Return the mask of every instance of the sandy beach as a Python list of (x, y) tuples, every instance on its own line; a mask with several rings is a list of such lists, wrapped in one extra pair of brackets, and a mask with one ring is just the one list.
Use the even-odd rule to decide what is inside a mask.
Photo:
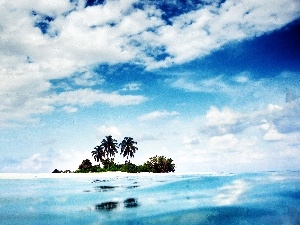
[(103, 178), (124, 177), (132, 177), (137, 176), (141, 177), (146, 176), (144, 177), (151, 176), (165, 176), (196, 175), (212, 175), (216, 176), (221, 175), (229, 175), (231, 174), (216, 172), (205, 172), (177, 173), (150, 173), (146, 172), (138, 173), (129, 173), (117, 171), (113, 172), (109, 171), (111, 172), (91, 173), (0, 173), (0, 179), (29, 179), (56, 178)]
[[(112, 172), (92, 173), (0, 173), (0, 179), (32, 179), (39, 178), (37, 179), (44, 178), (92, 178), (97, 177), (97, 178), (101, 177), (105, 178), (107, 177), (126, 176), (136, 176), (136, 174), (132, 174), (118, 171), (119, 172)], [(153, 173), (141, 173), (141, 174), (150, 176)]]

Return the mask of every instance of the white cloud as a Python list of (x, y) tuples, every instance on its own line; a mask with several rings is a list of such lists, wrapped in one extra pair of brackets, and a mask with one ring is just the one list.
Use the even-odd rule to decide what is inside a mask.
[[(79, 7), (74, 12), (75, 5), (65, 1), (56, 0), (55, 3), (41, 1), (26, 3), (22, 1), (1, 1), (1, 12), (2, 18), (0, 22), (1, 37), (0, 44), (1, 51), (0, 74), (0, 96), (6, 99), (6, 103), (0, 106), (4, 110), (0, 110), (0, 126), (9, 125), (12, 121), (29, 120), (32, 116), (53, 111), (55, 102), (53, 95), (62, 105), (64, 100), (73, 104), (92, 104), (99, 102), (105, 102), (113, 106), (138, 104), (145, 101), (145, 97), (128, 95), (124, 96), (114, 93), (105, 93), (98, 91), (85, 91), (81, 89), (58, 95), (52, 93), (50, 80), (68, 78), (77, 72), (81, 75), (73, 78), (74, 84), (81, 86), (92, 86), (103, 83), (103, 79), (88, 71), (81, 73), (81, 71), (96, 63), (117, 63), (131, 60), (136, 52), (127, 44), (126, 36), (138, 31), (125, 30), (121, 32), (116, 28), (110, 27), (105, 23), (112, 22), (120, 23), (124, 19), (135, 13), (131, 6), (132, 1), (111, 1), (103, 7), (89, 7), (85, 9)], [(38, 16), (32, 14), (33, 10), (56, 19), (49, 23), (49, 32), (59, 34), (52, 38), (47, 35), (43, 35), (39, 28), (34, 26)], [(101, 25), (101, 17), (105, 20), (102, 27), (92, 29), (88, 27)], [(69, 96), (79, 97), (77, 103), (71, 101)], [(85, 101), (82, 97), (87, 94), (89, 98)], [(142, 24), (146, 25), (143, 21), (137, 20)], [(17, 104), (20, 100), (23, 104)], [(33, 110), (28, 106), (34, 106)], [(98, 16), (99, 14), (108, 16)]]
[(114, 106), (136, 105), (141, 103), (147, 100), (147, 98), (143, 96), (135, 95), (121, 95), (116, 92), (110, 93), (105, 93), (97, 90), (93, 90), (88, 88), (84, 89), (80, 89), (73, 91), (71, 91), (63, 92), (53, 97), (56, 103), (60, 104), (79, 105), (87, 106), (96, 103), (105, 103)]
[(11, 171), (24, 173), (29, 172), (44, 172), (48, 173), (53, 171), (55, 168), (61, 170), (68, 170), (75, 171), (83, 160), (87, 158), (92, 162), (94, 161), (91, 156), (90, 152), (86, 151), (82, 151), (71, 149), (72, 150), (50, 151), (43, 154), (39, 153), (35, 153), (21, 161), (16, 164), (4, 166), (6, 167), (1, 170), (4, 172), (11, 172)]
[(106, 81), (97, 74), (93, 72), (89, 71), (83, 71), (85, 72), (81, 73), (75, 77), (74, 78), (74, 82), (76, 85), (89, 87), (101, 84), (105, 82)]
[(212, 126), (219, 125), (217, 126), (224, 125), (232, 125), (238, 123), (238, 122), (242, 116), (241, 114), (233, 111), (230, 108), (226, 107), (221, 110), (215, 107), (211, 107), (205, 116), (207, 125)]
[(122, 133), (119, 128), (114, 126), (109, 126), (103, 125), (97, 129), (98, 131), (99, 136), (101, 139), (101, 140), (106, 136), (112, 135), (113, 138), (117, 139), (122, 138)]
[(18, 92), (14, 92), (4, 93), (0, 91), (0, 97), (2, 100), (0, 106), (0, 127), (11, 126), (15, 126), (21, 123), (32, 122), (36, 122), (35, 116), (40, 114), (51, 113), (55, 108), (51, 105), (52, 101), (49, 97), (45, 96), (41, 93), (23, 93), (22, 91)]
[[(169, 64), (174, 63), (183, 63), (188, 61), (205, 55), (229, 42), (242, 40), (243, 39), (258, 36), (270, 31), (277, 29), (295, 19), (299, 16), (299, 2), (295, 1), (290, 2), (286, 1), (279, 2), (275, 0), (269, 1), (255, 1), (246, 0), (238, 2), (232, 1), (225, 1), (220, 7), (212, 4), (181, 15), (172, 19), (173, 24), (159, 27), (157, 31), (158, 35), (150, 33), (143, 34), (143, 41), (148, 44), (151, 39), (152, 45), (165, 46), (167, 52), (172, 57), (167, 57), (165, 61)], [(282, 10), (283, 7), (287, 10)], [(285, 6), (288, 4), (287, 9)]]
[(139, 83), (128, 83), (130, 84), (126, 84), (122, 90), (125, 91), (137, 91), (141, 89), (141, 84)]
[(198, 138), (196, 138), (184, 137), (183, 144), (188, 145), (198, 145), (200, 142)]
[[(51, 76), (64, 75), (79, 68), (97, 63), (106, 63), (135, 62), (142, 63), (149, 67), (156, 67), (163, 66), (173, 63), (182, 63), (205, 55), (229, 42), (260, 35), (266, 32), (279, 28), (295, 19), (299, 16), (299, 3), (295, 1), (280, 1), (273, 0), (266, 2), (255, 2), (246, 0), (235, 3), (227, 1), (220, 6), (211, 4), (176, 17), (172, 18), (173, 25), (166, 25), (161, 18), (162, 11), (147, 5), (143, 10), (134, 8), (132, 4), (136, 2), (131, 0), (123, 1), (108, 1), (103, 5), (84, 8), (79, 7), (72, 3), (61, 0), (56, 0), (55, 3), (40, 3), (39, 1), (27, 3), (20, 1), (2, 1), (2, 21), (1, 25), (2, 31), (2, 46), (6, 48), (9, 56), (2, 63), (8, 60), (17, 60), (19, 64), (24, 64), (28, 55), (41, 71), (48, 71)], [(32, 10), (55, 18), (49, 25), (48, 32), (55, 34), (53, 39), (43, 35), (38, 28), (33, 26), (37, 18), (31, 15)], [(158, 62), (155, 58), (158, 52), (154, 51), (154, 56), (148, 54), (150, 49), (161, 49), (165, 47), (163, 51), (170, 55), (164, 62)], [(281, 10), (284, 5), (285, 11)], [(39, 51), (42, 46), (43, 51)]]
[(228, 134), (221, 136), (217, 136), (210, 138), (209, 143), (209, 149), (220, 150), (235, 150), (235, 149), (239, 142), (238, 138), (237, 138), (232, 134)]
[(34, 154), (28, 158), (23, 160), (17, 167), (16, 170), (19, 171), (25, 172), (32, 171), (40, 171), (45, 165), (49, 163), (48, 158), (39, 153), (35, 153), (37, 154)]
[(215, 107), (211, 107), (207, 112), (204, 119), (203, 118), (202, 126), (200, 132), (201, 132), (212, 135), (224, 135), (228, 133), (238, 133), (242, 131), (247, 128), (249, 121), (246, 120), (249, 119), (249, 118), (241, 113), (236, 112), (227, 107), (226, 107), (221, 110)]
[(201, 141), (201, 146), (198, 150), (197, 146), (191, 146), (188, 138), (184, 143), (184, 149), (192, 154), (194, 163), (198, 161), (202, 163), (204, 167), (209, 169), (211, 162), (215, 167), (219, 161), (222, 165), (217, 168), (234, 171), (237, 168), (251, 170), (251, 165), (255, 165), (255, 170), (265, 170), (268, 168), (274, 168), (273, 162), (276, 161), (283, 163), (275, 168), (287, 168), (290, 166), (284, 163), (290, 161), (293, 166), (299, 158), (295, 154), (300, 145), (299, 137), (300, 133), (298, 127), (299, 115), (298, 110), (299, 106), (299, 102), (295, 101), (292, 103), (285, 103), (281, 105), (269, 104), (265, 109), (250, 111), (246, 113), (237, 112), (229, 108), (225, 108), (220, 110), (212, 106), (203, 117), (199, 120), (192, 122), (200, 128), (197, 139)]
[(143, 134), (138, 137), (137, 136), (137, 140), (138, 142), (151, 141), (159, 140), (159, 137), (158, 137), (153, 134), (145, 133), (147, 134)]
[(245, 83), (249, 81), (249, 74), (244, 72), (245, 73), (240, 74), (233, 78), (234, 81), (238, 83)]
[(32, 122), (36, 122), (37, 116), (41, 114), (50, 113), (55, 110), (55, 107), (59, 106), (63, 106), (63, 110), (68, 113), (77, 111), (77, 106), (87, 106), (98, 103), (108, 104), (110, 106), (123, 106), (140, 104), (148, 100), (147, 98), (141, 95), (122, 95), (116, 92), (108, 93), (102, 92), (98, 90), (93, 90), (88, 88), (62, 92), (58, 94), (54, 94), (50, 92), (43, 92), (39, 90), (39, 86), (29, 84), (28, 87), (24, 87), (15, 92), (10, 91), (8, 92), (2, 92), (0, 89), (0, 96), (3, 100), (0, 105), (0, 127), (10, 126), (14, 126), (21, 123)]
[(78, 111), (78, 108), (69, 106), (65, 106), (61, 109), (64, 111), (68, 113), (73, 113)]
[(294, 100), (294, 101), (286, 103), (281, 109), (277, 109), (274, 113), (273, 117), (271, 117), (271, 120), (279, 132), (285, 134), (296, 132), (299, 132), (300, 128), (300, 99), (299, 99)]
[(277, 138), (282, 137), (279, 133), (278, 129), (283, 131), (286, 130), (286, 132), (281, 133), (288, 133), (290, 128), (294, 131), (295, 124), (297, 124), (298, 117), (294, 111), (297, 107), (291, 105), (293, 104), (286, 103), (282, 106), (273, 104), (269, 104), (266, 108), (259, 110), (249, 111), (245, 113), (239, 112), (234, 111), (228, 107), (226, 107), (220, 110), (217, 108), (212, 106), (207, 112), (201, 122), (202, 128), (201, 126), (200, 132), (210, 135), (216, 135), (214, 136), (229, 134), (237, 134), (254, 127), (259, 127), (266, 132), (270, 132), (266, 137), (272, 138), (271, 137), (272, 134), (275, 139), (275, 133), (277, 136)]
[[(222, 76), (218, 76), (210, 78), (201, 78), (200, 80), (198, 75), (197, 78), (189, 77), (188, 79), (186, 76), (175, 79), (166, 79), (166, 83), (168, 83), (171, 87), (184, 90), (188, 92), (194, 92), (215, 93), (222, 93), (231, 95), (236, 92), (235, 90), (238, 86), (239, 85), (235, 86), (229, 84), (224, 80)], [(238, 83), (242, 83), (244, 82), (240, 82)]]
[(179, 112), (173, 111), (170, 112), (166, 110), (162, 110), (164, 111), (154, 111), (146, 114), (140, 115), (138, 119), (142, 121), (145, 121), (154, 120), (167, 117), (172, 116), (179, 115)]
[(286, 136), (277, 132), (279, 131), (277, 131), (277, 130), (273, 128), (274, 129), (269, 129), (265, 135), (263, 136), (264, 140), (269, 141), (276, 141), (281, 140)]
[[(229, 42), (254, 37), (281, 27), (299, 17), (299, 1), (254, 1), (246, 0), (238, 2), (227, 1), (219, 6), (212, 4), (208, 4), (200, 8), (176, 17), (172, 18), (172, 25), (168, 25), (161, 19), (162, 11), (153, 6), (146, 6), (143, 10), (132, 7), (136, 0), (108, 1), (103, 5), (84, 8), (81, 0), (77, 5), (71, 2), (62, 0), (48, 1), (44, 0), (40, 1), (36, 0), (30, 2), (19, 0), (14, 1), (4, 0), (0, 2), (1, 19), (0, 24), (1, 37), (0, 44), (0, 80), (0, 99), (6, 98), (6, 102), (0, 107), (5, 110), (0, 111), (1, 124), (9, 124), (11, 120), (29, 119), (35, 115), (53, 111), (51, 96), (55, 96), (52, 91), (51, 80), (69, 78), (77, 72), (95, 65), (100, 64), (136, 63), (151, 68), (165, 67), (173, 64), (186, 62), (205, 55)], [(78, 96), (79, 93), (88, 95), (88, 100), (80, 99), (77, 104), (93, 104), (99, 102), (105, 102), (114, 106), (138, 104), (146, 99), (141, 96), (122, 96), (116, 93), (103, 93), (99, 91), (90, 91), (79, 89), (59, 96), (72, 102), (67, 96)], [(218, 79), (192, 84), (185, 80), (174, 81), (174, 86), (181, 87), (191, 91), (230, 91), (229, 87)], [(74, 79), (75, 84), (88, 87), (101, 83), (102, 79), (94, 79), (92, 75), (88, 72)], [(43, 16), (50, 16), (52, 21), (45, 21), (48, 25), (48, 29), (44, 35), (36, 23), (43, 21)], [(162, 53), (168, 55), (164, 60), (158, 61), (157, 56)], [(23, 98), (27, 98), (22, 105), (17, 107), (16, 103)], [(239, 78), (240, 82), (246, 78)], [(34, 110), (29, 107), (36, 106)]]

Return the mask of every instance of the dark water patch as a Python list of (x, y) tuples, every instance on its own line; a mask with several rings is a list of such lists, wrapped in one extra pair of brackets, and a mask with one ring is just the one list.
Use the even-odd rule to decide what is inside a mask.
[(83, 190), (83, 192), (91, 192), (91, 190)]
[(110, 180), (102, 180), (96, 179), (91, 182), (93, 183), (99, 183), (104, 182), (108, 182)]
[(123, 203), (124, 203), (124, 207), (127, 208), (134, 208), (139, 206), (139, 204), (136, 198), (130, 198), (126, 199)]
[(97, 211), (111, 211), (117, 208), (118, 206), (118, 202), (104, 202), (100, 204), (97, 204), (95, 207), (96, 212)]
[(237, 207), (227, 206), (225, 207), (216, 207), (203, 210), (200, 210), (200, 213), (207, 213), (207, 215), (204, 221), (204, 223), (213, 224), (223, 225), (232, 224), (263, 224), (267, 223), (268, 224), (273, 221), (274, 212), (269, 210), (252, 208), (242, 207)]
[(177, 192), (181, 193), (183, 190), (194, 191), (199, 192), (199, 190), (216, 189), (221, 187), (225, 184), (234, 180), (232, 177), (223, 177), (219, 176), (215, 177), (201, 176), (199, 177), (193, 177), (184, 179), (176, 180), (161, 180), (155, 181), (156, 185), (152, 187), (151, 187), (150, 191), (153, 192), (168, 192), (168, 194), (171, 189), (172, 191), (173, 192)]
[(233, 206), (235, 207), (230, 206), (226, 206), (224, 207), (217, 207), (210, 209), (210, 210), (215, 213), (212, 214), (214, 215), (207, 218), (210, 219), (215, 220), (216, 217), (218, 221), (219, 220), (226, 219), (243, 218), (252, 217), (250, 218), (258, 217), (260, 218), (264, 216), (271, 215), (273, 214), (273, 212), (268, 210), (259, 209), (253, 208), (241, 207)]
[(95, 186), (94, 188), (97, 192), (101, 192), (112, 191), (116, 188), (118, 187), (116, 186)]
[[(239, 225), (244, 224), (275, 224), (276, 221), (278, 221), (274, 212), (266, 210), (252, 208), (242, 207), (210, 207), (206, 208), (179, 211), (168, 213), (161, 215), (153, 215), (148, 217), (140, 218), (139, 221), (126, 221), (130, 224), (158, 224), (171, 225), (175, 224), (180, 225), (204, 225), (208, 224), (213, 225), (222, 225), (235, 224)], [(284, 224), (282, 223), (276, 223), (277, 224)]]
[(300, 200), (300, 191), (289, 191), (281, 193), (282, 196), (294, 199), (295, 200)]
[(132, 189), (140, 187), (139, 185), (133, 185), (132, 186), (128, 186), (125, 188), (129, 189)]

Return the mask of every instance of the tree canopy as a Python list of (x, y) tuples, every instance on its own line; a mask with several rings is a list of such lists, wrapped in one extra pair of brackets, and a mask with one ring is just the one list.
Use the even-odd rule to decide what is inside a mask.
[(104, 151), (106, 155), (107, 160), (109, 158), (114, 158), (116, 152), (117, 154), (118, 152), (117, 147), (118, 149), (118, 144), (116, 139), (113, 139), (111, 135), (107, 136), (106, 137), (106, 138), (102, 140), (101, 145), (98, 147), (103, 148)]
[(126, 157), (128, 160), (128, 157), (132, 158), (138, 149), (135, 145), (138, 143), (132, 140), (134, 139), (130, 137), (125, 137), (123, 141), (119, 144), (120, 149), (121, 147), (121, 153), (119, 154), (123, 155), (124, 159)]

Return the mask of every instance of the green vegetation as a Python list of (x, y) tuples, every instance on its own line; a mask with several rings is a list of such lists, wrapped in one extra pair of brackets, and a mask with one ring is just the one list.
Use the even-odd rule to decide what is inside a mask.
[[(136, 165), (130, 162), (129, 158), (134, 158), (134, 155), (138, 149), (136, 146), (137, 142), (136, 142), (130, 137), (125, 137), (119, 145), (117, 142), (117, 140), (113, 139), (111, 135), (109, 135), (102, 140), (100, 145), (95, 147), (91, 153), (96, 162), (100, 163), (96, 165), (92, 165), (92, 162), (88, 159), (83, 160), (76, 171), (73, 172), (78, 173), (104, 172), (111, 171), (118, 171), (132, 173), (148, 172), (157, 173), (162, 173), (175, 172), (175, 165), (172, 159), (164, 156), (158, 156), (150, 157), (147, 162), (142, 165)], [(121, 150), (120, 154), (126, 159), (124, 164), (117, 164), (113, 161), (117, 152), (119, 147)], [(56, 169), (51, 173), (61, 173), (62, 171)]]
[(156, 156), (149, 158), (150, 159), (146, 162), (146, 166), (149, 170), (149, 172), (158, 173), (163, 173), (174, 172), (175, 170), (175, 164), (174, 164), (172, 159), (170, 158), (168, 159), (164, 156), (157, 156), (156, 154)]

